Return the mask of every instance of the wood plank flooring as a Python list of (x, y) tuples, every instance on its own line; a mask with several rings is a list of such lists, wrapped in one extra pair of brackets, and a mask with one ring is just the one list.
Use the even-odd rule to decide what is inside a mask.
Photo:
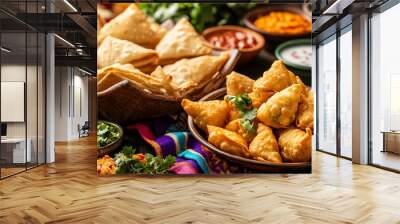
[(40, 167), (0, 181), (0, 223), (174, 223), (318, 223), (400, 223), (400, 175), (368, 166), (352, 165), (351, 162), (318, 152), (313, 154), (313, 174), (246, 175), (218, 177), (165, 177), (161, 178), (124, 176), (114, 177), (97, 177), (95, 168), (96, 152), (94, 138), (87, 138), (80, 141), (57, 145), (56, 163)]

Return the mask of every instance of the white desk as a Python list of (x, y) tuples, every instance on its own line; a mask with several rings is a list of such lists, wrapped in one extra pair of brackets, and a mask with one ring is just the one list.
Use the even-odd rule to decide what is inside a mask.
[[(5, 152), (9, 153), (8, 152), (12, 151), (12, 163), (20, 163), (31, 162), (31, 156), (32, 158), (31, 149), (32, 142), (30, 138), (27, 138), (27, 143), (26, 152), (25, 149), (25, 138), (2, 138), (1, 141), (1, 147), (2, 153)], [(3, 158), (3, 153), (2, 156)]]

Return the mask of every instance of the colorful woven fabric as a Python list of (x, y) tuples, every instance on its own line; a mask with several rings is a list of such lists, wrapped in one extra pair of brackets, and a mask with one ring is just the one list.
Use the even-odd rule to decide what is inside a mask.
[[(164, 157), (171, 155), (176, 156), (176, 163), (171, 167), (170, 171), (179, 174), (196, 174), (201, 173), (205, 174), (216, 173), (227, 173), (227, 167), (225, 163), (215, 157), (208, 149), (203, 146), (188, 132), (172, 132), (156, 137), (154, 135), (151, 128), (147, 124), (139, 123), (127, 127), (128, 130), (137, 130), (140, 135), (146, 142), (152, 146), (155, 154)], [(163, 130), (168, 130), (165, 125), (160, 120), (158, 124), (152, 123), (157, 127), (162, 127)]]

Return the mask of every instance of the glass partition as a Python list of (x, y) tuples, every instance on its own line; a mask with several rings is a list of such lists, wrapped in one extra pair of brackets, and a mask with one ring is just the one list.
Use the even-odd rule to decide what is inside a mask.
[(26, 106), (27, 74), (27, 67), (26, 63), (27, 57), (27, 52), (26, 43), (27, 39), (26, 32), (10, 32), (1, 34), (1, 44), (2, 48), (1, 65), (1, 121), (3, 128), (1, 144), (2, 167), (1, 170), (2, 177), (8, 176), (22, 171), (26, 169), (26, 163), (31, 161), (31, 152), (30, 143), (27, 144)]
[(339, 39), (340, 45), (340, 58), (340, 122), (340, 155), (349, 158), (353, 157), (352, 156), (352, 33), (351, 26), (350, 26), (343, 30)]
[(318, 46), (318, 71), (317, 75), (318, 91), (318, 110), (317, 143), (318, 141), (317, 149), (336, 154), (336, 134), (337, 130), (336, 123), (336, 62), (336, 36), (333, 36)]
[(46, 53), (45, 52), (45, 35), (34, 28), (26, 24), (19, 19), (28, 13), (37, 13), (43, 8), (38, 6), (44, 2), (40, 1), (30, 1), (27, 6), (27, 1), (0, 1), (0, 45), (1, 49), (0, 66), (0, 91), (1, 89), (0, 106), (1, 139), (0, 150), (0, 179), (12, 175), (34, 167), (45, 162), (45, 69), (44, 69)]
[(370, 118), (371, 123), (370, 128), (371, 147), (370, 152), (370, 159), (372, 164), (400, 171), (400, 102), (399, 98), (400, 92), (400, 70), (398, 53), (400, 50), (400, 46), (398, 42), (400, 38), (400, 33), (393, 27), (398, 27), (398, 21), (400, 21), (400, 4), (399, 4), (381, 13), (373, 15), (371, 19), (371, 77)]

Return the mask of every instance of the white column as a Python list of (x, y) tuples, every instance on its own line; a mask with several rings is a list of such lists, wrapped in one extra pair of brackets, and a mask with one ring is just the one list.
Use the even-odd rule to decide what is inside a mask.
[(361, 15), (360, 17), (353, 19), (352, 28), (352, 60), (353, 64), (352, 69), (353, 74), (352, 83), (352, 93), (353, 97), (352, 104), (352, 159), (354, 163), (363, 164), (368, 164), (368, 15)]
[(47, 144), (46, 153), (46, 163), (51, 163), (55, 161), (55, 147), (54, 143), (55, 129), (55, 49), (54, 34), (46, 34), (46, 50), (47, 48), (46, 57), (46, 61), (47, 65), (46, 70), (46, 113), (47, 117), (46, 118), (46, 146)]

